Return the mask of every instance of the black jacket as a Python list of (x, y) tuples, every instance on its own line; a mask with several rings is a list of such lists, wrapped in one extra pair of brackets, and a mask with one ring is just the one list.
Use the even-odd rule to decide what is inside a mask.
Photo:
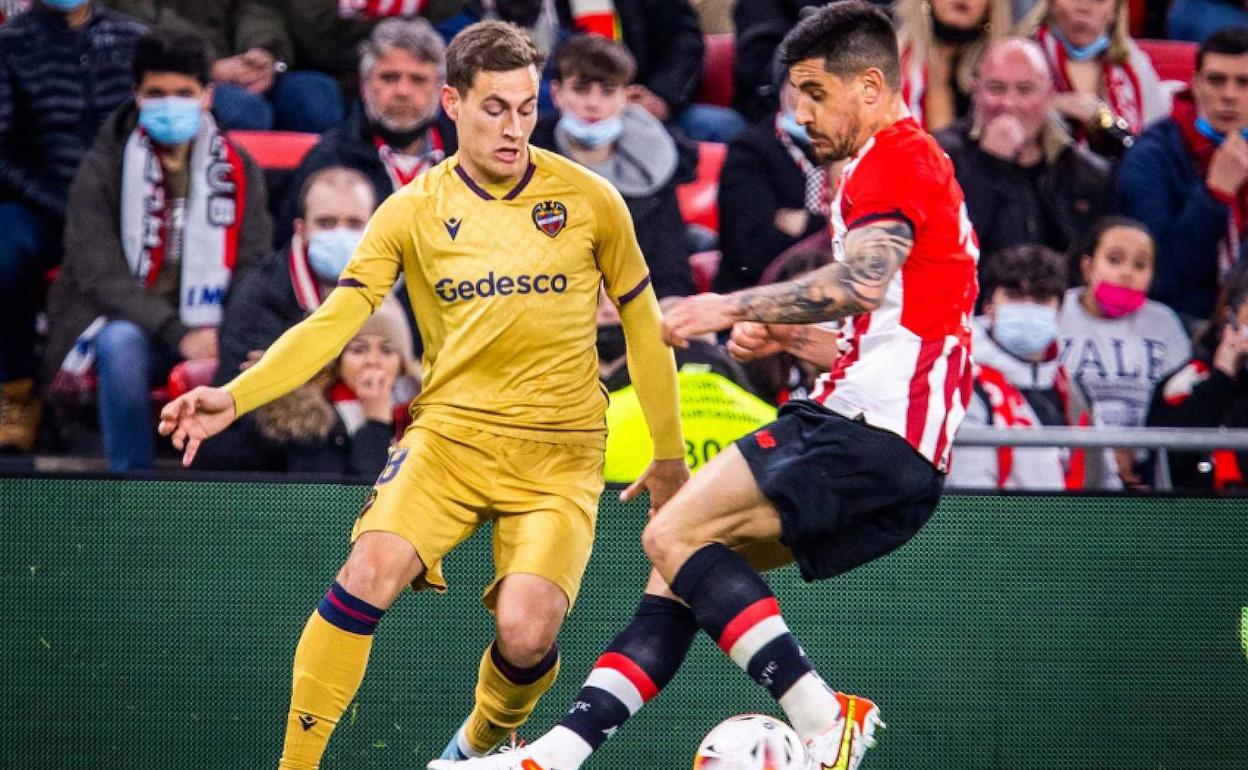
[(1184, 143), (1179, 127), (1173, 117), (1156, 122), (1140, 136), (1121, 161), (1117, 188), (1117, 204), (1122, 213), (1146, 224), (1156, 240), (1155, 276), (1150, 294), (1188, 318), (1206, 319), (1212, 313), (1219, 288), (1219, 243), (1227, 234), (1229, 207), (1211, 194), (1197, 162)]
[(616, 0), (615, 6), (623, 32), (623, 42), (637, 61), (636, 81), (667, 102), (672, 117), (690, 103), (701, 79), (705, 45), (697, 15), (687, 0)]
[(133, 83), (132, 65), (135, 41), (146, 29), (141, 23), (116, 12), (96, 6), (82, 29), (69, 29), (64, 16), (35, 1), (30, 10), (17, 16), (0, 28), (0, 200), (19, 201), (58, 218), (64, 216), (69, 187), (75, 171), (106, 118), (132, 95)]
[(299, 304), (294, 292), (289, 266), (290, 250), (289, 246), (271, 255), (235, 283), (228, 295), (219, 332), (219, 365), (213, 384), (222, 385), (237, 375), (249, 352), (253, 350), (265, 350), (285, 331), (304, 319), (308, 312)]
[[(672, 179), (651, 196), (623, 196), (633, 221), (640, 248), (650, 270), (652, 285), (658, 297), (691, 295), (695, 292), (685, 235), (685, 228), (675, 191), (675, 185), (691, 181), (696, 165), (696, 147), (676, 142), (680, 159)], [(554, 133), (559, 117), (557, 113), (540, 119), (529, 141), (535, 146), (559, 153)]]
[[(278, 243), (287, 243), (293, 233), (293, 221), (299, 214), (299, 197), (303, 184), (310, 175), (319, 170), (337, 165), (355, 169), (364, 174), (373, 184), (377, 206), (392, 194), (393, 186), (374, 144), (373, 134), (362, 105), (358, 101), (343, 124), (325, 133), (317, 144), (308, 153), (294, 172), (288, 184), (286, 197), (280, 210), (275, 234)], [(435, 125), (440, 131), (445, 153), (448, 157), (457, 151), (457, 138), (454, 123), (439, 110)]]
[[(1248, 371), (1233, 379), (1211, 365), (1211, 355), (1199, 355), (1168, 375), (1155, 386), (1146, 420), (1147, 426), (1208, 428), (1217, 427), (1248, 428)], [(1189, 489), (1209, 490), (1213, 487), (1213, 462), (1209, 452), (1168, 452), (1172, 485), (1176, 490)], [(1241, 474), (1248, 478), (1248, 452), (1237, 452), (1236, 457)]]
[(775, 228), (775, 215), (778, 208), (804, 209), (805, 176), (776, 136), (772, 120), (749, 128), (730, 145), (720, 179), (718, 197), (722, 259), (715, 283), (716, 291), (728, 292), (756, 285), (764, 269), (783, 251), (827, 225), (826, 217), (811, 215), (803, 232), (795, 238)]
[(1067, 140), (1056, 150), (1036, 173), (983, 151), (971, 136), (971, 120), (965, 119), (934, 135), (952, 160), (957, 180), (964, 191), (969, 215), (977, 234), (982, 255), (989, 259), (997, 250), (1017, 244), (1039, 242), (1062, 253), (1100, 217), (1111, 212), (1112, 191), (1112, 170), (1107, 161)]

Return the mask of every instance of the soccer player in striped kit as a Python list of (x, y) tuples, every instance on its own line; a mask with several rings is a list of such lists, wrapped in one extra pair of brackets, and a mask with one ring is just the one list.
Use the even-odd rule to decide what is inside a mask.
[(456, 765), (456, 770), (573, 770), (672, 679), (699, 628), (776, 699), (807, 747), (813, 769), (855, 769), (882, 722), (874, 702), (837, 692), (825, 684), (791, 634), (760, 571), (796, 560), (806, 581), (827, 579), (889, 553), (910, 539), (930, 517), (940, 497), (952, 441), (971, 394), (970, 319), (975, 300), (978, 248), (949, 159), (909, 114), (900, 96), (898, 50), (888, 17), (862, 0), (847, 0), (823, 7), (797, 24), (782, 44), (781, 56), (800, 95), (796, 112), (822, 162), (847, 161), (832, 207), (833, 262), (790, 282), (723, 295), (705, 294), (687, 299), (666, 314), (663, 335), (676, 347), (698, 333), (734, 328), (731, 346), (741, 358), (774, 353), (781, 344), (768, 325), (840, 321), (837, 361), (808, 400), (789, 403), (774, 422), (723, 451), (658, 511), (643, 533), (643, 544), (655, 570), (631, 623), (615, 638), (595, 666), (567, 716), (550, 732), (518, 751)]

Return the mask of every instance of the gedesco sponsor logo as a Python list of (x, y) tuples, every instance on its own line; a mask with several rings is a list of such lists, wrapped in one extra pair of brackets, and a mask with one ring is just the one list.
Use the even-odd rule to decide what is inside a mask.
[(435, 283), (434, 289), (439, 298), (448, 303), (464, 300), (502, 296), (555, 293), (565, 293), (569, 280), (565, 274), (539, 274), (535, 275), (521, 274), (514, 277), (505, 275), (497, 277), (491, 270), (486, 276), (475, 281), (444, 278)]

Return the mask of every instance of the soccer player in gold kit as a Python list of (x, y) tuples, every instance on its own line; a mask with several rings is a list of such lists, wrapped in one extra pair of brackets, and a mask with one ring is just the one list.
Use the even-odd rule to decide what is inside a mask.
[(444, 588), (441, 558), (483, 523), (492, 520), (496, 575), (483, 600), (496, 616), (497, 636), (482, 656), (475, 707), (447, 750), (468, 756), (486, 753), (526, 719), (557, 673), (556, 634), (574, 601), (591, 548), (602, 478), (606, 397), (598, 382), (595, 317), (601, 286), (619, 309), (628, 344), (629, 365), (655, 443), (654, 461), (626, 496), (648, 489), (652, 507), (661, 506), (686, 479), (673, 355), (661, 340), (659, 309), (624, 201), (606, 181), (569, 160), (527, 145), (535, 123), (541, 57), (525, 33), (503, 22), (481, 22), (462, 31), (449, 45), (442, 106), (457, 126), (459, 152), (390, 197), (376, 212), (337, 287), (318, 310), (275, 342), (258, 363), (221, 388), (197, 388), (163, 408), (160, 427), (190, 463), (201, 441), (221, 431), (238, 417), (301, 385), (337, 354), (403, 274), (425, 345), (423, 391), (413, 406), (414, 422), (394, 448), (352, 532), (353, 547), (335, 581), (306, 624), (295, 652), (293, 690), (280, 769), (308, 770), (317, 766), (333, 729), (362, 681), (375, 627), (405, 586)]

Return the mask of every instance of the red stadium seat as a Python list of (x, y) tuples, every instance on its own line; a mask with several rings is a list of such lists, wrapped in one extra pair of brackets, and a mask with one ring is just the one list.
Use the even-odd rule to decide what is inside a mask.
[(677, 196), (683, 220), (687, 224), (700, 224), (717, 233), (719, 222), (717, 199), (719, 178), (727, 151), (727, 145), (709, 142), (700, 142), (696, 180), (677, 187)]
[(1195, 70), (1198, 45), (1192, 42), (1141, 39), (1136, 41), (1140, 48), (1151, 60), (1155, 69), (1162, 80), (1178, 81), (1186, 85), (1190, 83)]
[(731, 107), (734, 85), (735, 36), (731, 34), (714, 34), (705, 36), (705, 47), (702, 78), (695, 101), (700, 103)]
[(169, 374), (164, 396), (169, 400), (175, 399), (198, 386), (210, 384), (218, 368), (218, 359), (214, 358), (183, 361), (174, 366)]
[(287, 170), (296, 168), (308, 152), (321, 139), (318, 134), (310, 133), (279, 131), (247, 131), (238, 130), (228, 132), (229, 139), (244, 149), (261, 168)]
[(722, 258), (722, 252), (716, 250), (700, 252), (690, 255), (689, 262), (697, 292), (711, 292), (714, 279), (717, 275)]

